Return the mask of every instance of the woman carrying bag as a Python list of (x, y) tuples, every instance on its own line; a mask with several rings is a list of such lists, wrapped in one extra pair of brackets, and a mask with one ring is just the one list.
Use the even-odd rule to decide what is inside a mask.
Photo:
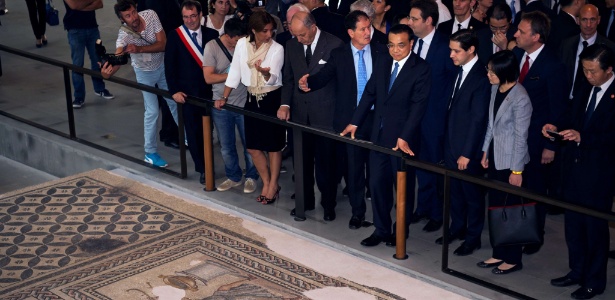
[[(520, 187), (524, 178), (522, 174), (525, 164), (529, 162), (529, 156), (527, 143), (528, 131), (532, 110), (530, 99), (524, 87), (517, 80), (519, 76), (519, 64), (512, 51), (505, 50), (495, 53), (490, 57), (487, 68), (488, 78), (493, 87), (491, 97), (487, 130), (483, 147), (483, 157), (481, 161), (482, 166), (488, 170), (488, 175), (490, 179), (506, 182), (512, 185)], [(492, 257), (476, 264), (482, 268), (492, 268), (492, 274), (507, 274), (522, 269), (522, 245), (495, 246), (491, 238), (493, 248)], [(496, 190), (489, 190), (489, 207), (498, 207), (522, 204), (520, 197)], [(490, 219), (490, 223), (494, 220)]]

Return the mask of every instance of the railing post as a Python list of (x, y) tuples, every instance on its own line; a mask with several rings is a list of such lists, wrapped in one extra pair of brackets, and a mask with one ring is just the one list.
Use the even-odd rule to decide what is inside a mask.
[(396, 217), (396, 252), (393, 257), (399, 260), (403, 260), (408, 258), (406, 251), (406, 194), (407, 190), (406, 185), (407, 176), (405, 160), (403, 158), (399, 158), (400, 163), (397, 175), (397, 194)]
[(293, 147), (294, 149), (293, 154), (295, 182), (295, 214), (294, 221), (306, 221), (305, 212), (305, 189), (304, 185), (303, 162), (303, 131), (298, 127), (293, 127)]
[(185, 179), (187, 176), (187, 168), (186, 153), (185, 136), (184, 131), (185, 133), (185, 126), (183, 112), (183, 106), (186, 104), (178, 103), (177, 102), (178, 126), (178, 141), (180, 149), (180, 178)]
[(443, 190), (444, 188), (443, 197), (443, 214), (442, 247), (442, 271), (448, 270), (448, 261), (449, 243), (450, 203), (450, 182), (451, 178), (446, 170), (443, 176), (444, 178)]
[(203, 115), (202, 118), (202, 122), (204, 142), (204, 152), (205, 174), (205, 191), (214, 191), (215, 189), (214, 179), (213, 150), (211, 121), (211, 117), (208, 115)]
[(69, 129), (69, 134), (71, 139), (76, 139), (76, 133), (75, 126), (74, 113), (72, 105), (72, 97), (70, 73), (69, 69), (66, 67), (62, 67), (63, 71), (64, 85), (66, 101), (68, 117)]

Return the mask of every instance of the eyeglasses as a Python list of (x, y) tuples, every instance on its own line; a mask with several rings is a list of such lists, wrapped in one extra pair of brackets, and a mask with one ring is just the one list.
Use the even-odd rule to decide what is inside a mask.
[(185, 16), (185, 15), (181, 17), (185, 20), (191, 19), (195, 19), (200, 15), (198, 14), (193, 14), (191, 15)]
[(509, 26), (509, 24), (506, 24), (508, 25), (498, 27), (494, 26), (491, 26), (490, 24), (490, 28), (492, 32), (498, 31), (502, 32), (506, 32), (508, 30)]
[(388, 46), (386, 47), (390, 49), (393, 48), (402, 49), (406, 47), (407, 44), (406, 43), (402, 43), (398, 44), (389, 43), (385, 45)]

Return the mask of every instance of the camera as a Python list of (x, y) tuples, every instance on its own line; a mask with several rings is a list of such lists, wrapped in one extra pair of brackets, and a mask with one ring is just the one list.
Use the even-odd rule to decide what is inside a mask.
[(97, 39), (95, 46), (96, 52), (100, 59), (101, 64), (103, 65), (107, 62), (109, 62), (109, 64), (113, 66), (118, 65), (123, 65), (127, 64), (128, 60), (128, 54), (126, 53), (118, 55), (114, 54), (110, 54), (106, 53), (106, 49), (103, 45), (101, 39)]
[(257, 0), (256, 3), (256, 7), (261, 7), (265, 6), (265, 1), (263, 0)]

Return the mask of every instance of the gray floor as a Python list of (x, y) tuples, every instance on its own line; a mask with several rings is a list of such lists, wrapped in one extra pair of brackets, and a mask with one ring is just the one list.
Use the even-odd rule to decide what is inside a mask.
[[(166, 184), (183, 189), (197, 195), (205, 195), (214, 199), (213, 201), (304, 236), (312, 238), (330, 246), (388, 266), (401, 272), (411, 274), (470, 297), (498, 299), (507, 299), (503, 295), (440, 272), (441, 249), (433, 242), (441, 233), (426, 233), (420, 230), (423, 224), (412, 225), (408, 245), (409, 260), (398, 261), (392, 258), (394, 249), (381, 246), (366, 248), (359, 245), (359, 241), (371, 234), (372, 228), (349, 230), (346, 226), (351, 214), (348, 199), (339, 195), (337, 212), (338, 218), (332, 222), (327, 222), (322, 219), (323, 210), (319, 208), (308, 213), (308, 221), (296, 222), (288, 215), (295, 203), (289, 198), (293, 192), (291, 178), (292, 166), (289, 160), (284, 162), (289, 172), (281, 175), (281, 200), (270, 206), (261, 205), (252, 199), (257, 195), (246, 195), (236, 189), (226, 192), (203, 192), (197, 181), (197, 174), (189, 171), (189, 179), (183, 180), (116, 158), (116, 162)], [(9, 55), (0, 51), (4, 75), (0, 79), (0, 109), (64, 132), (68, 132), (68, 124), (66, 120), (66, 108), (61, 69)], [(467, 258), (450, 255), (450, 267), (538, 299), (567, 299), (574, 288), (556, 288), (549, 285), (549, 279), (563, 275), (568, 271), (566, 246), (563, 237), (563, 216), (556, 216), (548, 218), (546, 230), (546, 244), (538, 254), (524, 257), (524, 270), (507, 276), (494, 276), (487, 270), (477, 269), (475, 262), (490, 257), (491, 251), (486, 230), (483, 235), (483, 247)], [(78, 138), (94, 142), (139, 159), (143, 156), (143, 107), (141, 92), (108, 83), (107, 88), (117, 97), (112, 100), (105, 100), (93, 94), (90, 81), (86, 78), (88, 92), (84, 108), (75, 111)], [(9, 1), (9, 14), (0, 17), (0, 43), (12, 47), (70, 63), (70, 53), (65, 32), (61, 26), (48, 27), (47, 34), (49, 45), (37, 50), (28, 20), (26, 5), (23, 1)], [(0, 157), (0, 193), (45, 181), (54, 177)], [(101, 35), (108, 49), (113, 47), (119, 23), (112, 10), (113, 0), (104, 0), (105, 8), (97, 12)], [(159, 152), (170, 164), (169, 168), (179, 172), (179, 160), (178, 151), (160, 145)], [(595, 299), (615, 299), (615, 288), (612, 284), (615, 280), (614, 261), (609, 262), (609, 284), (605, 294)], [(124, 66), (116, 76), (134, 80), (134, 74), (130, 66)], [(216, 172), (220, 177), (224, 174), (219, 155), (216, 155)], [(66, 142), (95, 155), (96, 151), (70, 141)], [(55, 1), (62, 17), (64, 12), (62, 2)], [(450, 247), (457, 247), (457, 242)]]

